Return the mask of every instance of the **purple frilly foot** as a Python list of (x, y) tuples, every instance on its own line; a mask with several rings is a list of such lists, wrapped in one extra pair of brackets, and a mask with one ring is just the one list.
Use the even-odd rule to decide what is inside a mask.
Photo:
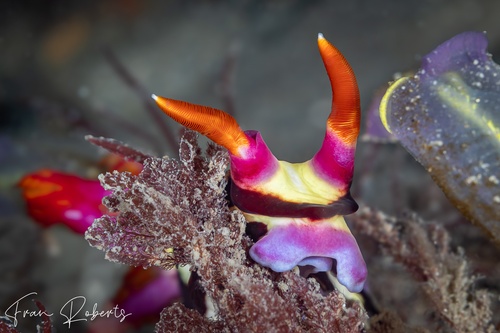
[(366, 265), (356, 242), (346, 225), (342, 216), (336, 216), (332, 218), (316, 221), (298, 218), (272, 218), (272, 222), (268, 224), (268, 233), (257, 241), (250, 250), (250, 255), (256, 262), (277, 272), (282, 272), (290, 270), (297, 266), (313, 266), (315, 272), (330, 271), (335, 259), (337, 263), (336, 269), (339, 282), (352, 292), (360, 292), (363, 288), (367, 274)]

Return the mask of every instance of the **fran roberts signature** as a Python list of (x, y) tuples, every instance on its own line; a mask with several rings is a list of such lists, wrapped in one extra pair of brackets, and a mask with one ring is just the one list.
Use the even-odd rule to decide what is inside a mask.
[[(94, 303), (91, 311), (87, 310), (84, 310), (87, 300), (84, 296), (75, 296), (69, 300), (60, 308), (59, 315), (67, 320), (62, 323), (70, 328), (73, 323), (83, 321), (92, 321), (98, 318), (115, 318), (121, 322), (123, 322), (127, 316), (131, 316), (131, 313), (126, 313), (125, 309), (120, 309), (116, 304), (112, 309), (106, 310), (99, 310), (97, 303)], [(19, 319), (31, 317), (41, 317), (45, 316), (52, 317), (54, 313), (41, 310), (23, 309), (21, 307), (22, 301), (31, 296), (37, 295), (37, 292), (32, 292), (23, 296), (10, 305), (4, 312), (5, 317), (11, 320), (15, 328), (19, 324)]]

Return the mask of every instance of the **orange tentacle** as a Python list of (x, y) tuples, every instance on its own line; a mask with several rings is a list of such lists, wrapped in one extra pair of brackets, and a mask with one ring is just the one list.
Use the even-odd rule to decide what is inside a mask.
[(232, 155), (240, 156), (239, 148), (248, 146), (249, 142), (247, 137), (234, 118), (228, 114), (222, 111), (217, 109), (185, 102), (152, 95), (153, 98), (163, 112), (182, 125), (187, 127), (204, 135), (216, 143), (226, 148)]
[(347, 61), (337, 48), (336, 48), (325, 39), (322, 34), (318, 34), (318, 47), (331, 83), (333, 96), (332, 109), (327, 122), (327, 128), (335, 133), (345, 143), (351, 145), (355, 144), (359, 132), (360, 124), (360, 102), (359, 91), (354, 73), (352, 69)]

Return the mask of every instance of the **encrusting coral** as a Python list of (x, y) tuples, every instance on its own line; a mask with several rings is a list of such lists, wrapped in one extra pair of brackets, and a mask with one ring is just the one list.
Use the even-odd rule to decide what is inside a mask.
[(204, 332), (238, 331), (253, 332), (271, 331), (278, 332), (362, 332), (367, 315), (359, 303), (346, 300), (343, 295), (336, 291), (325, 294), (315, 280), (302, 278), (296, 271), (284, 273), (275, 273), (254, 263), (247, 255), (252, 242), (245, 234), (245, 219), (239, 211), (230, 209), (226, 195), (228, 155), (221, 147), (210, 144), (204, 158), (197, 144), (197, 135), (187, 130), (181, 138), (179, 160), (171, 158), (150, 158), (145, 160), (143, 172), (136, 176), (126, 172), (108, 173), (100, 177), (103, 186), (114, 193), (103, 201), (111, 212), (119, 212), (118, 216), (105, 216), (95, 221), (85, 235), (90, 244), (105, 251), (108, 259), (132, 265), (147, 267), (153, 265), (168, 269), (178, 265), (189, 265), (197, 275), (203, 292), (213, 303), (214, 315), (210, 318), (179, 303), (165, 309), (157, 326), (157, 332), (192, 332), (194, 328)]

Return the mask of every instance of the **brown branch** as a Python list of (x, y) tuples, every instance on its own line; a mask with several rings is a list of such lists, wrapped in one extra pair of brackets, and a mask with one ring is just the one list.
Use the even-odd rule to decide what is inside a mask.
[[(104, 117), (113, 123), (115, 127), (118, 127), (128, 132), (129, 133), (133, 133), (136, 137), (140, 138), (149, 143), (151, 147), (156, 153), (160, 154), (164, 153), (163, 149), (164, 149), (157, 137), (149, 131), (144, 129), (136, 124), (128, 120), (109, 110), (105, 109), (93, 109), (92, 111), (99, 117)], [(102, 133), (102, 131), (99, 132)]]
[(103, 48), (103, 52), (106, 60), (117, 74), (130, 89), (136, 93), (141, 100), (144, 106), (166, 140), (173, 151), (177, 149), (178, 140), (172, 133), (172, 131), (167, 124), (164, 117), (162, 115), (158, 110), (151, 98), (151, 94), (140, 84), (120, 61), (114, 52), (108, 48)]
[(236, 109), (234, 100), (234, 76), (236, 61), (239, 56), (240, 51), (241, 47), (238, 42), (234, 42), (229, 48), (221, 70), (220, 77), (219, 90), (224, 106), (224, 111), (233, 116), (234, 117), (236, 113)]
[(117, 154), (127, 159), (135, 161), (139, 163), (143, 164), (146, 159), (152, 156), (143, 153), (117, 140), (109, 138), (100, 137), (96, 137), (89, 135), (85, 136), (85, 140), (95, 145), (103, 148), (109, 151), (109, 152)]
[(39, 309), (40, 313), (42, 314), (41, 317), (42, 321), (40, 325), (37, 325), (37, 332), (40, 333), (52, 333), (52, 326), (50, 318), (47, 311), (45, 307), (40, 301), (36, 300), (34, 300), (35, 303)]

